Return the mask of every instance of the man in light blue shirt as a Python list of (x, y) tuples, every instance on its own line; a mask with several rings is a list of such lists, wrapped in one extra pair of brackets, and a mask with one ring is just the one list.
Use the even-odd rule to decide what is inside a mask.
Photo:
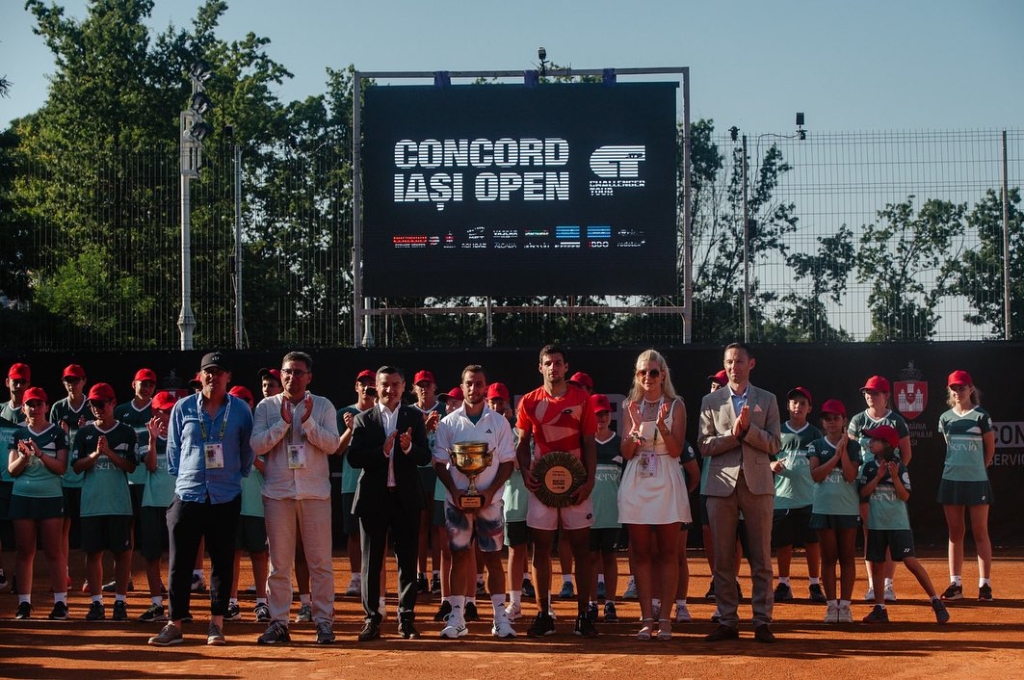
[(255, 456), (249, 443), (253, 427), (252, 413), (246, 403), (226, 392), (232, 375), (222, 353), (214, 352), (204, 355), (201, 364), (202, 391), (176, 402), (170, 418), (167, 447), (168, 473), (175, 477), (175, 497), (166, 515), (170, 537), (170, 621), (158, 635), (149, 639), (149, 645), (168, 646), (182, 642), (181, 622), (189, 613), (192, 573), (201, 539), (205, 537), (205, 544), (211, 560), (211, 614), (207, 642), (210, 646), (225, 644), (222, 627), (232, 588), (235, 541), (241, 506), (241, 479), (249, 474)]

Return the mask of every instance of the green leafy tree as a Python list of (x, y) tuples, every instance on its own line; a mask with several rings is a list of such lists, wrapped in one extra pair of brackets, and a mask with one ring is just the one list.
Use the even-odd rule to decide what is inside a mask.
[[(144, 23), (152, 14), (153, 0), (93, 0), (84, 19), (69, 19), (61, 6), (30, 0), (25, 7), (35, 17), (35, 29), (53, 53), (56, 65), (47, 101), (39, 111), (16, 123), (18, 166), (24, 169), (11, 182), (12, 221), (53, 235), (40, 240), (26, 259), (33, 273), (34, 315), (51, 315), (75, 326), (76, 344), (106, 347), (169, 347), (177, 344), (179, 245), (179, 112), (188, 105), (191, 88), (185, 73), (200, 58), (214, 65), (214, 77), (205, 84), (216, 108), (205, 116), (218, 131), (204, 143), (204, 171), (193, 182), (193, 273), (198, 285), (193, 305), (198, 319), (196, 344), (224, 344), (230, 333), (233, 302), (229, 259), (232, 206), (232, 156), (221, 132), (231, 123), (239, 136), (262, 143), (277, 137), (286, 123), (270, 87), (291, 75), (265, 55), (267, 40), (252, 35), (228, 44), (214, 35), (220, 18), (228, 8), (224, 1), (208, 0), (199, 7), (190, 29), (168, 28), (154, 37)], [(256, 175), (268, 161), (258, 156), (251, 161)], [(103, 277), (95, 276), (97, 263), (107, 268)], [(93, 295), (82, 294), (91, 285)]]
[[(744, 159), (741, 147), (736, 146), (731, 153), (731, 172), (724, 176), (725, 158), (713, 140), (714, 122), (701, 120), (691, 125), (691, 151), (693, 207), (693, 338), (695, 342), (719, 343), (743, 337), (743, 190), (742, 175)], [(786, 236), (794, 232), (798, 221), (793, 203), (778, 201), (774, 195), (781, 177), (791, 169), (776, 145), (771, 145), (749, 179), (748, 213), (750, 217), (749, 256), (752, 272), (758, 263), (789, 254)], [(777, 300), (777, 293), (763, 289), (757, 277), (752, 275), (750, 287), (752, 337), (764, 340), (765, 321), (763, 310)]]
[(952, 275), (943, 263), (960, 257), (959, 244), (964, 233), (966, 205), (933, 199), (927, 201), (916, 211), (913, 204), (914, 196), (901, 203), (889, 204), (878, 212), (879, 223), (866, 225), (861, 236), (856, 265), (858, 280), (871, 286), (866, 302), (871, 312), (872, 330), (867, 339), (874, 342), (927, 340), (933, 337), (940, 317), (936, 311)]
[(830, 324), (826, 300), (839, 305), (843, 300), (847, 290), (847, 281), (854, 269), (855, 255), (852, 231), (844, 224), (837, 233), (826, 237), (816, 237), (818, 252), (804, 253), (791, 253), (787, 262), (797, 281), (805, 280), (810, 282), (811, 290), (809, 294), (790, 292), (783, 295), (782, 300), (786, 305), (781, 317), (782, 337), (791, 342), (846, 342), (852, 339), (847, 332)]
[[(976, 246), (965, 251), (960, 258), (947, 261), (946, 271), (952, 276), (949, 286), (949, 293), (965, 296), (976, 311), (964, 315), (965, 321), (976, 326), (988, 326), (995, 338), (1004, 338), (1005, 334), (1003, 211), (1001, 194), (989, 189), (967, 217), (967, 224), (970, 232), (976, 235), (978, 242)], [(1024, 214), (1020, 210), (1021, 195), (1018, 187), (1009, 190), (1009, 254), (1010, 304), (1012, 339), (1024, 339), (1024, 249), (1020, 244), (1024, 243)]]

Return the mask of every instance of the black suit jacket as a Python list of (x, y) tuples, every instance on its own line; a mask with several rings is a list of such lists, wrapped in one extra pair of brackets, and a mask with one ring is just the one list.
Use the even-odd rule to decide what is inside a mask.
[(397, 501), (402, 508), (410, 512), (419, 512), (423, 506), (423, 493), (420, 485), (418, 467), (430, 463), (431, 457), (422, 414), (417, 410), (404, 405), (399, 408), (396, 431), (400, 434), (412, 427), (412, 445), (409, 454), (402, 452), (396, 437), (394, 452), (394, 469), (397, 492), (387, 491), (388, 459), (383, 454), (383, 448), (386, 438), (379, 408), (376, 406), (356, 416), (353, 423), (353, 432), (347, 456), (351, 467), (362, 470), (354, 497), (352, 513), (357, 516), (368, 516), (379, 512), (389, 503)]

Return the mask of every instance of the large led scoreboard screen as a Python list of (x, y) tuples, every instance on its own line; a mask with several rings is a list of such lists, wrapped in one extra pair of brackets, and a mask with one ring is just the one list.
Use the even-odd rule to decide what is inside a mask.
[(676, 117), (677, 83), (621, 83), (617, 84), (481, 85), (451, 86), (372, 86), (366, 89), (363, 110), (363, 256), (364, 290), (370, 296), (559, 295), (669, 294), (677, 291), (677, 168)]

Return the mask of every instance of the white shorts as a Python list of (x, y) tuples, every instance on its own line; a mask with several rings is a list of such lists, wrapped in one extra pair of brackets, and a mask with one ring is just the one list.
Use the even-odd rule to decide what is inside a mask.
[(578, 505), (559, 508), (553, 508), (542, 503), (532, 492), (528, 492), (529, 496), (526, 523), (529, 528), (552, 531), (561, 528), (567, 530), (585, 529), (591, 527), (594, 521), (593, 505), (591, 496)]

